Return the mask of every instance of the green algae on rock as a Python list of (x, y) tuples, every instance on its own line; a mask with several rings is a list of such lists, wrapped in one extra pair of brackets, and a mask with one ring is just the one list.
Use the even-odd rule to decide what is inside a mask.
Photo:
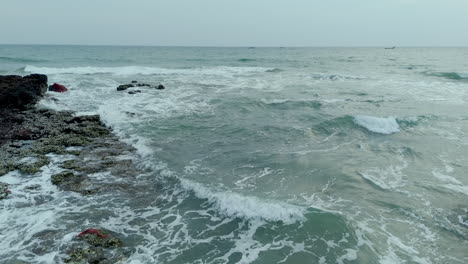
[(8, 187), (9, 185), (5, 183), (0, 182), (0, 200), (4, 199), (10, 194), (10, 190), (9, 192)]

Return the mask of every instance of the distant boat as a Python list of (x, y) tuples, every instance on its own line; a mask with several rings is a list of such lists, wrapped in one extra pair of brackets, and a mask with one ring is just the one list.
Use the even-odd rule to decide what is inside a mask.
[(387, 47), (384, 49), (395, 49), (397, 47), (394, 46), (392, 47)]

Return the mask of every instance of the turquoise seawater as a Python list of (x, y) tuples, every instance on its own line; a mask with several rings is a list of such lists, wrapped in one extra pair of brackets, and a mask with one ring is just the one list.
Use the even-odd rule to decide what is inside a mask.
[[(380, 48), (227, 48), (60, 46), (0, 46), (0, 74), (47, 73), (49, 81), (63, 84), (71, 90), (63, 94), (48, 94), (40, 103), (40, 107), (76, 111), (81, 114), (99, 114), (121, 139), (137, 148), (139, 166), (148, 172), (129, 184), (135, 187), (134, 195), (115, 193), (100, 197), (82, 197), (77, 194), (53, 192), (46, 203), (39, 203), (30, 197), (0, 201), (0, 263), (22, 260), (38, 263), (60, 262), (59, 250), (84, 226), (102, 226), (125, 235), (130, 254), (127, 263), (399, 263), (468, 263), (468, 48), (398, 48), (391, 50)], [(153, 84), (164, 83), (166, 90), (142, 88), (139, 95), (116, 91), (116, 87), (133, 80)], [(53, 237), (44, 243), (33, 237), (47, 230), (56, 230)], [(42, 251), (33, 250), (41, 243), (48, 244)]]

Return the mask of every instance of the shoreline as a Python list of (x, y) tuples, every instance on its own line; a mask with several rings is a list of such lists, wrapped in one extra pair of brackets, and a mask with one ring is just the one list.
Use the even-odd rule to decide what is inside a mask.
[[(124, 192), (130, 194), (135, 191), (131, 183), (144, 172), (137, 168), (134, 162), (136, 155), (136, 149), (120, 141), (110, 128), (104, 125), (98, 115), (78, 116), (72, 111), (58, 111), (38, 108), (36, 104), (45, 93), (44, 85), (47, 86), (47, 77), (43, 75), (36, 75), (33, 80), (41, 79), (38, 83), (22, 82), (28, 76), (17, 78), (13, 81), (5, 81), (5, 76), (0, 76), (0, 101), (7, 103), (0, 105), (0, 201), (5, 201), (23, 195), (22, 192), (32, 192), (46, 197), (48, 187), (36, 184), (19, 187), (4, 181), (14, 178), (13, 182), (46, 175), (45, 171), (53, 171), (49, 181), (58, 188), (59, 192), (73, 192), (84, 196), (93, 195), (97, 196), (109, 194), (113, 192)], [(95, 263), (116, 263), (128, 257), (124, 249), (123, 236), (106, 229), (105, 226), (90, 226), (83, 235), (73, 238), (69, 246), (64, 248), (59, 254), (64, 256), (59, 261), (78, 263), (90, 263), (94, 260), (100, 260)], [(27, 100), (23, 100), (25, 88), (37, 93)], [(98, 173), (108, 175), (105, 180), (91, 176)], [(85, 233), (90, 230), (100, 230), (93, 233)], [(76, 223), (81, 226), (88, 226), (83, 223)], [(40, 239), (47, 241), (46, 237)], [(100, 233), (110, 234), (105, 236)]]

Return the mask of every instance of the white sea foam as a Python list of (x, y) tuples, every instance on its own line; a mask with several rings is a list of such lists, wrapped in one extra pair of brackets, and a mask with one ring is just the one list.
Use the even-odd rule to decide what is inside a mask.
[(383, 167), (375, 167), (358, 173), (365, 179), (384, 190), (393, 190), (406, 185), (406, 180), (405, 180), (403, 171), (408, 165), (407, 161), (402, 157), (400, 157), (401, 164), (397, 165), (391, 165), (385, 168)]
[(445, 182), (449, 182), (455, 184), (460, 184), (462, 183), (455, 178), (451, 176), (443, 174), (437, 171), (432, 171), (433, 176)]
[(356, 115), (353, 119), (356, 124), (363, 127), (372, 132), (383, 134), (388, 134), (395, 133), (400, 131), (400, 128), (395, 118), (393, 117), (386, 117), (388, 118), (370, 116), (362, 115)]
[(39, 67), (29, 65), (25, 67), (24, 71), (29, 72), (35, 72), (45, 74), (72, 74), (79, 75), (102, 74), (108, 74), (124, 76), (137, 75), (172, 75), (176, 74), (187, 75), (212, 75), (219, 76), (217, 75), (225, 76), (240, 75), (265, 72), (272, 69), (271, 68), (257, 67), (231, 67), (225, 66), (182, 69), (175, 69), (154, 67), (134, 66), (110, 67), (69, 67), (65, 68), (47, 67)]
[(265, 201), (253, 196), (245, 196), (237, 193), (226, 191), (221, 191), (219, 192), (213, 191), (199, 183), (184, 179), (181, 179), (181, 183), (184, 188), (193, 191), (197, 197), (208, 200), (215, 205), (222, 214), (232, 217), (238, 217), (250, 219), (261, 219), (269, 221), (281, 221), (288, 224), (303, 220), (305, 219), (304, 214), (306, 209), (302, 207), (296, 206), (281, 202), (275, 201)]
[(445, 184), (447, 185), (442, 185), (446, 188), (457, 192), (462, 193), (466, 195), (468, 195), (468, 186), (461, 185), (449, 184)]

